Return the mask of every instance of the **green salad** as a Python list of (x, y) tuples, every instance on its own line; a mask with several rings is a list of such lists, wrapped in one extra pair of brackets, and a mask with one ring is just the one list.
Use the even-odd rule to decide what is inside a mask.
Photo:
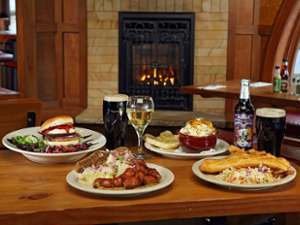
[(9, 140), (11, 143), (15, 145), (19, 148), (24, 150), (40, 152), (44, 149), (46, 145), (43, 140), (43, 139), (37, 137), (33, 135), (25, 135), (23, 136), (17, 136), (10, 139)]

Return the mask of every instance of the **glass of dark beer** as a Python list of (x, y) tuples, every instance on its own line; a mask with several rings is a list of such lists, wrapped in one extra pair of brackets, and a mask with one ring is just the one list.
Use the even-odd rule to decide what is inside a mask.
[(280, 155), (281, 144), (284, 136), (285, 130), (286, 116), (286, 112), (284, 109), (272, 108), (260, 108), (256, 110), (256, 128), (257, 142), (257, 146), (258, 150), (264, 150), (276, 156)]
[(126, 105), (128, 100), (128, 96), (123, 94), (116, 94), (114, 95), (108, 95), (104, 97), (103, 104), (103, 116), (104, 130), (105, 136), (107, 140), (106, 144), (106, 148), (111, 150), (116, 148), (120, 146), (124, 146), (127, 132), (128, 120), (126, 112)]

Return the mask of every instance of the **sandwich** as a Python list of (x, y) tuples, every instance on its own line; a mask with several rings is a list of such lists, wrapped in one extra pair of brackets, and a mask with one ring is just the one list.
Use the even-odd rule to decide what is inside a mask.
[(39, 131), (43, 136), (45, 143), (50, 146), (66, 146), (79, 144), (80, 140), (80, 136), (76, 131), (74, 126), (74, 122), (73, 118), (67, 115), (61, 115), (49, 119), (44, 122), (41, 126)]
[(205, 159), (201, 165), (200, 168), (201, 171), (207, 173), (219, 173), (231, 167), (238, 168), (258, 167), (262, 165), (270, 168), (278, 173), (284, 173), (288, 171), (290, 167), (290, 163), (286, 159), (281, 157), (277, 157), (263, 151), (258, 151), (253, 149), (248, 151), (245, 151), (234, 146), (230, 146), (229, 150), (231, 153), (230, 155), (224, 158), (220, 159)]
[(174, 135), (171, 131), (165, 131), (161, 133), (160, 134), (160, 135), (156, 137), (152, 135), (148, 134), (145, 134), (144, 138), (145, 142), (157, 147), (167, 150), (174, 150), (179, 147), (180, 143), (179, 140), (178, 135)]
[(264, 151), (259, 151), (252, 149), (247, 151), (238, 148), (234, 146), (230, 146), (229, 150), (231, 154), (223, 158), (217, 159), (204, 159), (203, 162), (199, 167), (200, 171), (207, 174), (215, 175), (216, 178), (229, 183), (240, 184), (261, 184), (272, 183), (281, 179), (285, 177), (290, 174), (294, 173), (290, 163), (284, 158), (274, 156)]

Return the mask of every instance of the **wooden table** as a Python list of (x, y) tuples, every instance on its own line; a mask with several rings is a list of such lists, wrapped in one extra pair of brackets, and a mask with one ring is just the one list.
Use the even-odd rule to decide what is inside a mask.
[[(268, 86), (266, 87), (258, 87), (254, 88), (254, 87), (250, 88), (251, 99), (253, 102), (270, 104), (274, 106), (284, 107), (288, 106), (295, 107), (300, 107), (300, 96), (294, 96), (282, 93), (272, 93), (272, 86)], [(219, 97), (231, 99), (238, 99), (240, 91), (240, 80), (234, 80), (225, 82), (219, 84), (225, 86), (225, 87), (214, 89), (208, 89), (203, 86), (185, 86), (181, 88), (181, 91), (187, 93), (200, 95), (203, 97)]]
[(0, 202), (0, 224), (6, 225), (17, 224), (41, 224), (45, 225), (56, 224), (97, 224), (166, 219), (201, 217), (208, 216), (219, 216), (249, 214), (300, 212), (300, 176), (297, 176), (296, 180), (287, 186), (273, 190), (258, 192), (243, 192), (224, 189), (202, 182), (193, 175), (191, 168), (194, 160), (180, 160), (170, 159), (154, 156), (148, 161), (162, 165), (172, 170), (176, 177), (171, 187), (157, 193), (137, 198), (117, 199), (91, 196), (76, 191), (68, 186), (65, 180), (66, 174), (72, 169), (74, 165), (39, 165), (26, 160), (22, 155), (8, 151), (0, 151), (0, 177), (1, 181), (0, 190), (1, 195)]

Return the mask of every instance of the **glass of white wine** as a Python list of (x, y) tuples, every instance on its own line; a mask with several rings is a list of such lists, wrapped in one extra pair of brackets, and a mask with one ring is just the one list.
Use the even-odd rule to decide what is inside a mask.
[(128, 118), (135, 130), (137, 134), (138, 138), (138, 151), (136, 157), (140, 159), (144, 159), (143, 142), (143, 134), (146, 128), (149, 124), (150, 123), (152, 118), (152, 114), (154, 111), (154, 103), (152, 98), (148, 96), (130, 96), (127, 103), (127, 107), (126, 109)]

